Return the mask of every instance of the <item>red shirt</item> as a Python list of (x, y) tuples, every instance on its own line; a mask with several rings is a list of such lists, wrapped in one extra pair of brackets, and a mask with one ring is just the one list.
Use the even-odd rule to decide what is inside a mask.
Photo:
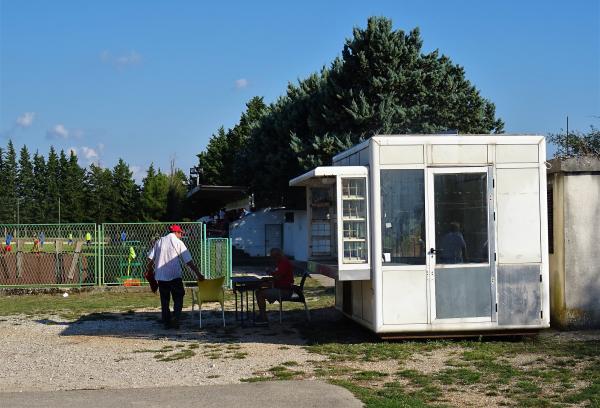
[(273, 273), (274, 280), (273, 285), (275, 288), (284, 289), (291, 289), (294, 282), (293, 267), (290, 261), (286, 257), (281, 257), (277, 265), (276, 269)]

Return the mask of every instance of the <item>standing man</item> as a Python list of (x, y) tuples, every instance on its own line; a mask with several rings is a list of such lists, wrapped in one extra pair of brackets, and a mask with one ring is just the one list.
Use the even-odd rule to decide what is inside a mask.
[[(178, 329), (185, 291), (182, 279), (181, 261), (194, 271), (199, 282), (205, 279), (196, 266), (193, 261), (190, 253), (186, 246), (181, 240), (184, 232), (179, 225), (173, 225), (169, 228), (170, 233), (156, 241), (153, 248), (148, 255), (147, 271), (154, 271), (154, 276), (158, 283), (161, 303), (162, 322), (166, 328), (173, 328)], [(171, 296), (173, 299), (173, 319), (171, 319), (170, 302)]]
[(257, 302), (259, 309), (259, 318), (256, 322), (263, 323), (267, 323), (266, 308), (266, 301), (272, 303), (281, 299), (285, 300), (290, 298), (292, 294), (292, 288), (294, 283), (293, 268), (292, 264), (283, 254), (279, 248), (273, 248), (270, 252), (270, 257), (274, 260), (276, 267), (273, 271), (268, 273), (273, 277), (273, 287), (258, 290), (256, 294)]

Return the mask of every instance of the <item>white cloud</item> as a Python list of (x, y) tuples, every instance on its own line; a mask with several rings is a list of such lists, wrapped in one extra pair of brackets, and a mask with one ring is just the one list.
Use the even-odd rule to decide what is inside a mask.
[(35, 112), (25, 112), (15, 120), (18, 127), (25, 128), (30, 127), (32, 124), (35, 116)]
[(48, 139), (68, 139), (70, 134), (69, 130), (62, 124), (58, 124), (46, 131), (46, 135)]
[(82, 146), (80, 150), (83, 157), (88, 160), (91, 161), (98, 160), (99, 156), (98, 152), (93, 148), (85, 146)]
[(73, 153), (80, 158), (85, 159), (88, 165), (93, 163), (99, 166), (100, 156), (100, 149), (98, 149), (86, 146), (82, 146), (78, 147), (73, 146), (68, 148), (68, 152)]
[(243, 89), (247, 87), (249, 83), (247, 79), (246, 78), (243, 78), (235, 80), (235, 88), (238, 89)]
[(137, 183), (141, 182), (146, 175), (146, 171), (140, 166), (134, 165), (130, 165), (128, 169), (132, 172), (132, 176)]
[(118, 68), (123, 68), (127, 66), (136, 65), (142, 62), (142, 56), (137, 52), (133, 50), (128, 53), (120, 55), (113, 55), (109, 50), (105, 50), (100, 53), (100, 60), (104, 63), (108, 64), (113, 65)]

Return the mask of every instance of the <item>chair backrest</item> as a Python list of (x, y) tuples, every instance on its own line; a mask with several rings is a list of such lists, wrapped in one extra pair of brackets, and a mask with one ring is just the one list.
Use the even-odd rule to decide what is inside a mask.
[(223, 286), (225, 277), (221, 277), (214, 279), (207, 279), (203, 281), (198, 281), (198, 300), (201, 302), (215, 302), (223, 300)]
[(303, 291), (305, 282), (306, 280), (310, 275), (308, 272), (304, 272), (301, 279), (299, 287), (301, 291)]

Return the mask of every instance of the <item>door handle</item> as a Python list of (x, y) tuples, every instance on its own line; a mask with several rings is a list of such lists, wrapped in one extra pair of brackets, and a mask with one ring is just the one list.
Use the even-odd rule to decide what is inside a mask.
[(436, 250), (434, 248), (430, 248), (429, 254), (433, 255), (436, 254)]

